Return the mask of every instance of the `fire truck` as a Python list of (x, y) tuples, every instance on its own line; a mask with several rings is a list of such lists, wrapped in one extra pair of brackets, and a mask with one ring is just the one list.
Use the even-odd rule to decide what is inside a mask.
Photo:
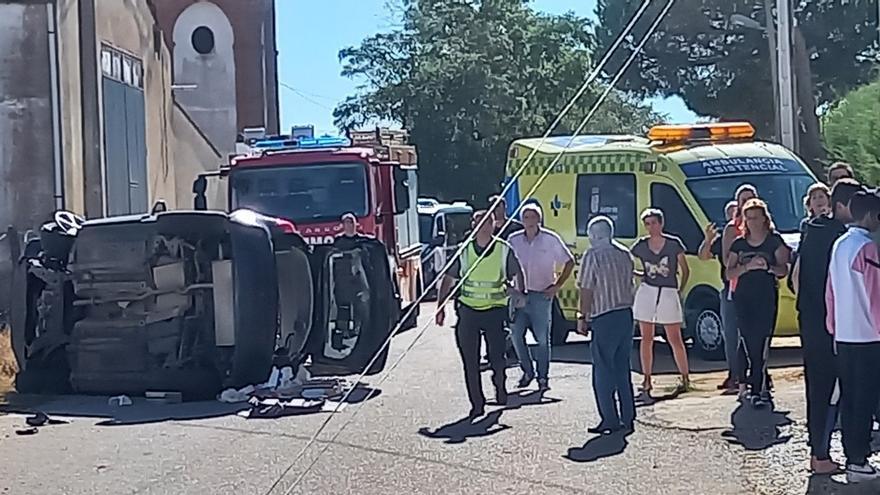
[[(315, 137), (312, 126), (294, 127), (290, 135), (267, 136), (262, 128), (245, 129), (239, 136), (236, 153), (215, 175), (227, 181), (227, 199), (230, 211), (248, 209), (278, 219), (283, 227), (297, 232), (314, 249), (321, 250), (332, 245), (342, 231), (341, 216), (350, 213), (356, 216), (360, 233), (373, 236), (385, 246), (397, 299), (395, 313), (405, 315), (422, 290), (417, 206), (417, 151), (410, 143), (407, 131), (382, 128), (366, 131), (350, 131), (346, 137), (325, 136)], [(205, 176), (201, 176), (194, 186), (196, 209), (205, 209)], [(403, 328), (413, 326), (418, 312), (416, 307)]]

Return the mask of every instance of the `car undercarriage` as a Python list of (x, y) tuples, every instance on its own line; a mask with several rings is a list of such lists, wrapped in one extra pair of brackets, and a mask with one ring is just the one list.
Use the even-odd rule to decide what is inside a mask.
[[(299, 235), (279, 231), (273, 219), (245, 209), (229, 213), (205, 211), (179, 211), (85, 221), (67, 212), (57, 212), (54, 221), (44, 225), (38, 238), (28, 239), (16, 273), (16, 291), (23, 295), (13, 314), (13, 345), (21, 369), (15, 383), (19, 392), (69, 392), (93, 394), (140, 394), (152, 390), (180, 390), (185, 398), (211, 398), (221, 389), (263, 382), (273, 367), (308, 365), (313, 375), (362, 373), (393, 330), (400, 312), (384, 244), (373, 239), (345, 247), (309, 247)], [(386, 347), (368, 372), (381, 372), (387, 352)]]

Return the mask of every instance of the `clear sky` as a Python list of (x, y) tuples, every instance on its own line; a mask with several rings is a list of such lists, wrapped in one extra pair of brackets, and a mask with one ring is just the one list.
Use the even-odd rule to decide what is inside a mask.
[[(332, 110), (336, 104), (355, 91), (358, 81), (344, 78), (340, 75), (339, 49), (359, 44), (361, 40), (377, 32), (391, 30), (398, 17), (389, 9), (387, 0), (276, 0), (277, 41), (279, 53), (279, 72), (282, 132), (288, 132), (293, 124), (314, 124), (318, 133), (337, 133), (332, 121)], [(533, 0), (533, 6), (538, 10), (554, 13), (573, 11), (581, 16), (594, 17), (595, 0)], [(691, 122), (695, 117), (679, 98), (664, 100), (651, 100), (656, 110), (670, 115), (672, 122)]]

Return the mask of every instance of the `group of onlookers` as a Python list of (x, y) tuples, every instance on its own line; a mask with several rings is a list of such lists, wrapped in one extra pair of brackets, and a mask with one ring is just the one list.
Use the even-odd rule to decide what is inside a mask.
[(869, 190), (854, 180), (851, 167), (838, 163), (829, 171), (830, 195), (830, 212), (817, 214), (805, 224), (796, 267), (799, 318), (803, 345), (812, 470), (817, 473), (833, 473), (842, 470), (830, 457), (829, 446), (832, 432), (839, 412), (847, 475), (851, 481), (861, 481), (880, 477), (880, 473), (868, 462), (873, 424), (880, 400), (880, 389), (874, 379), (880, 374), (880, 258), (877, 244), (873, 237), (880, 227), (880, 195), (877, 190)]
[[(880, 226), (880, 194), (854, 181), (852, 167), (838, 162), (828, 170), (828, 184), (816, 184), (810, 187), (803, 202), (807, 215), (801, 225), (801, 239), (793, 254), (773, 227), (772, 217), (755, 188), (747, 184), (740, 187), (726, 208), (727, 224), (720, 239), (714, 226), (708, 226), (700, 254), (703, 259), (715, 257), (722, 261), (721, 313), (730, 375), (719, 388), (738, 392), (741, 400), (760, 407), (770, 403), (770, 383), (766, 365), (777, 313), (778, 283), (788, 275), (790, 287), (797, 293), (797, 306), (804, 361), (811, 472), (818, 474), (831, 474), (845, 471), (851, 481), (862, 481), (880, 476), (868, 462), (872, 427), (880, 401), (880, 389), (872, 378), (880, 374), (880, 259), (874, 236)], [(842, 468), (830, 458), (830, 443), (839, 412), (846, 465)]]
[[(719, 297), (729, 375), (719, 387), (750, 406), (765, 407), (772, 402), (767, 360), (778, 312), (779, 282), (786, 279), (796, 293), (804, 355), (811, 470), (823, 475), (843, 470), (830, 459), (830, 438), (840, 410), (847, 475), (854, 481), (880, 476), (867, 461), (871, 431), (880, 396), (875, 377), (880, 376), (880, 256), (872, 235), (880, 226), (880, 195), (855, 182), (850, 166), (838, 163), (829, 168), (828, 183), (812, 185), (803, 201), (807, 215), (801, 225), (802, 239), (794, 253), (774, 227), (772, 215), (756, 187), (743, 183), (725, 207), (726, 223), (719, 234), (716, 224), (707, 226), (699, 258), (718, 260), (723, 282)], [(498, 209), (474, 213), (475, 237), (444, 278), (439, 294), (438, 325), (446, 321), (443, 305), (457, 278), (463, 280), (455, 301), (458, 318), (456, 340), (462, 359), (473, 418), (484, 414), (485, 401), (479, 379), (480, 333), (485, 333), (498, 404), (506, 404), (504, 341), (507, 322), (522, 372), (518, 387), (526, 388), (537, 378), (539, 390), (548, 390), (553, 299), (574, 270), (574, 256), (559, 236), (543, 226), (541, 207), (527, 203), (521, 210), (522, 224), (506, 217), (503, 200), (492, 198)], [(636, 321), (642, 337), (639, 351), (643, 378), (639, 395), (648, 400), (651, 394), (655, 326), (662, 324), (681, 378), (674, 394), (690, 388), (687, 354), (681, 332), (683, 318), (680, 291), (688, 282), (689, 270), (682, 241), (664, 231), (664, 212), (651, 208), (640, 215), (647, 234), (628, 249), (614, 239), (614, 221), (604, 215), (593, 218), (586, 228), (592, 246), (583, 254), (577, 283), (580, 293), (579, 333), (592, 333), (593, 388), (601, 420), (590, 432), (603, 434), (634, 429), (635, 403), (630, 371), (631, 331)], [(532, 352), (524, 341), (529, 328), (537, 343)], [(636, 288), (633, 275), (642, 280)]]

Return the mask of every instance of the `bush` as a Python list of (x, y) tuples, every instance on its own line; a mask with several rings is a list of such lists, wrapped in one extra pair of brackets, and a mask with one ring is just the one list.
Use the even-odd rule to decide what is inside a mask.
[(859, 178), (869, 184), (880, 184), (880, 80), (879, 80), (850, 92), (828, 111), (823, 119), (823, 134), (825, 143), (831, 159), (845, 161), (852, 164)]

